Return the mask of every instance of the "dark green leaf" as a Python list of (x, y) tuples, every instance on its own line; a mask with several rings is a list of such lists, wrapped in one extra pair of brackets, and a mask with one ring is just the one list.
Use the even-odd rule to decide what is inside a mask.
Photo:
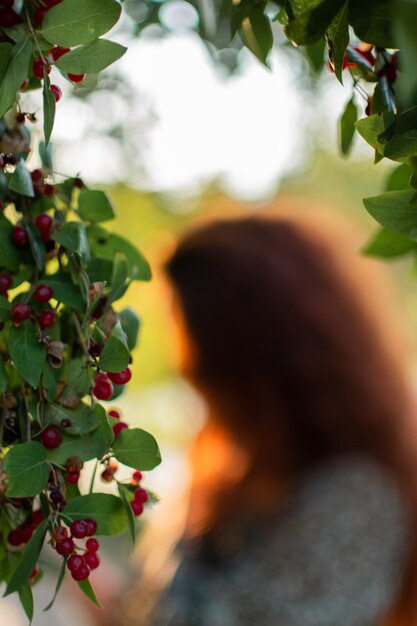
[(137, 343), (140, 324), (140, 320), (136, 314), (132, 309), (127, 308), (122, 310), (119, 314), (119, 318), (123, 329), (127, 337), (127, 342), (129, 350), (132, 351), (136, 347)]
[(86, 44), (96, 39), (111, 29), (119, 19), (121, 11), (120, 5), (114, 0), (65, 0), (48, 11), (44, 20), (42, 30), (43, 37), (51, 43), (66, 47), (72, 47), (82, 44)]
[(68, 273), (58, 272), (59, 273), (45, 277), (41, 282), (50, 286), (54, 289), (54, 298), (58, 301), (78, 311), (84, 311), (86, 307), (86, 302), (83, 298), (83, 295), (79, 289), (73, 284), (71, 277)]
[(125, 54), (127, 48), (119, 44), (103, 39), (97, 39), (86, 45), (78, 47), (62, 57), (57, 61), (56, 66), (63, 71), (75, 74), (92, 73), (98, 73), (108, 67)]
[(95, 257), (91, 261), (86, 270), (86, 271), (91, 282), (104, 282), (111, 285), (111, 279), (113, 271), (113, 264), (112, 260)]
[(34, 191), (31, 176), (28, 170), (24, 161), (20, 160), (16, 166), (9, 183), (9, 188), (19, 194), (30, 197), (34, 197)]
[(45, 141), (40, 141), (38, 148), (39, 155), (42, 163), (43, 168), (49, 171), (53, 170), (52, 149), (51, 144), (46, 145)]
[(0, 296), (0, 323), (10, 320), (11, 316), (11, 305), (8, 300), (2, 296)]
[(392, 232), (388, 230), (382, 229), (372, 238), (364, 248), (363, 251), (364, 255), (386, 258), (393, 258), (401, 256), (417, 250), (417, 244), (409, 239), (408, 236)]
[(27, 580), (20, 588), (18, 591), (19, 598), (23, 608), (26, 615), (29, 620), (29, 623), (31, 623), (33, 618), (34, 607), (33, 596), (30, 582)]
[(386, 184), (385, 191), (393, 191), (405, 189), (409, 189), (409, 181), (412, 171), (408, 164), (401, 164), (394, 169), (388, 178)]
[(135, 545), (136, 539), (136, 534), (135, 517), (132, 509), (130, 503), (129, 497), (130, 493), (128, 489), (126, 489), (122, 483), (118, 483), (118, 489), (120, 497), (126, 512), (127, 520), (128, 518), (129, 529), (133, 544)]
[(5, 369), (4, 362), (2, 357), (0, 357), (0, 393), (5, 393), (7, 389), (8, 383), (8, 377)]
[(76, 497), (67, 504), (64, 510), (64, 514), (73, 521), (81, 519), (92, 518), (97, 522), (97, 534), (102, 535), (116, 535), (126, 531), (128, 524), (126, 513), (123, 504), (119, 498), (113, 495), (100, 493), (93, 493), (87, 495)]
[[(29, 66), (32, 54), (32, 42), (28, 35), (24, 40), (17, 42), (13, 47), (6, 72), (0, 75), (0, 120), (4, 115), (13, 105), (15, 101), (17, 93), (22, 83), (29, 76)], [(7, 54), (4, 50), (3, 55)]]
[(394, 232), (410, 236), (416, 233), (417, 225), (417, 211), (416, 192), (413, 190), (406, 190), (402, 191), (391, 191), (375, 197), (363, 199), (365, 207), (372, 217), (377, 221), (385, 228)]
[(326, 42), (324, 36), (316, 42), (305, 47), (305, 53), (311, 67), (315, 73), (319, 73), (324, 66), (325, 54)]
[(41, 239), (38, 229), (32, 223), (28, 223), (27, 226), (30, 248), (38, 269), (43, 270), (45, 263), (45, 247)]
[(80, 588), (87, 597), (88, 598), (96, 605), (100, 608), (102, 608), (102, 606), (96, 595), (92, 586), (89, 580), (87, 578), (86, 580), (79, 582), (78, 583), (78, 584)]
[(9, 332), (8, 343), (9, 353), (16, 367), (23, 379), (27, 381), (32, 387), (36, 388), (39, 384), (40, 377), (43, 369), (46, 358), (45, 348), (39, 342), (36, 327), (30, 321), (22, 322), (21, 327), (12, 327)]
[(294, 16), (290, 21), (285, 30), (288, 37), (291, 41), (301, 45), (308, 45), (314, 43), (325, 35), (327, 29), (335, 17), (345, 0), (319, 0), (316, 2), (310, 2), (294, 3)]
[(246, 47), (263, 63), (267, 65), (267, 59), (273, 45), (273, 37), (270, 20), (263, 12), (261, 4), (255, 4), (247, 16), (244, 17), (239, 28), (239, 33)]
[(77, 222), (68, 222), (64, 224), (60, 232), (53, 235), (52, 238), (59, 243), (68, 251), (78, 255), (83, 265), (87, 265), (90, 259), (90, 253), (85, 226), (81, 222)]
[(60, 589), (63, 581), (65, 577), (67, 560), (65, 557), (62, 561), (60, 570), (56, 585), (55, 591), (52, 599), (49, 603), (44, 609), (44, 613), (45, 612), (51, 609), (56, 599)]
[(53, 128), (55, 118), (56, 102), (55, 97), (50, 88), (50, 80), (45, 67), (44, 69), (43, 94), (43, 106), (44, 124), (44, 128), (45, 146), (48, 146)]
[(80, 193), (78, 201), (78, 212), (80, 216), (84, 221), (99, 222), (105, 221), (115, 218), (115, 213), (114, 208), (107, 194), (103, 191), (97, 190), (84, 189)]
[(373, 114), (382, 113), (386, 111), (394, 112), (395, 108), (395, 104), (394, 95), (392, 90), (385, 76), (382, 76), (376, 86), (372, 97), (371, 112)]
[[(70, 435), (79, 435), (89, 433), (97, 428), (103, 415), (105, 416), (105, 410), (100, 404), (96, 404), (93, 408), (89, 405), (82, 403), (75, 409), (70, 409), (56, 403), (46, 405), (46, 416), (48, 421), (58, 423), (63, 419), (70, 419), (72, 426), (65, 428), (65, 432)], [(71, 385), (71, 379), (68, 384)]]
[(357, 107), (352, 97), (348, 102), (340, 119), (340, 150), (343, 155), (348, 155), (351, 149), (355, 131), (355, 125), (358, 115)]
[(342, 75), (345, 52), (349, 42), (348, 6), (348, 1), (346, 1), (339, 10), (329, 26), (327, 31), (332, 59), (335, 71), (335, 74), (339, 81), (343, 84)]
[(356, 129), (365, 140), (370, 145), (382, 155), (384, 151), (384, 145), (380, 140), (381, 135), (389, 129), (394, 124), (395, 116), (392, 112), (387, 112), (379, 115), (374, 115), (358, 120), (355, 125)]
[(133, 468), (146, 471), (150, 470), (160, 464), (161, 460), (161, 456), (158, 445), (154, 437), (150, 433), (138, 428), (129, 428), (120, 432), (113, 444), (113, 451), (116, 458), (122, 463)]
[(10, 449), (5, 458), (4, 463), (5, 470), (8, 476), (7, 487), (7, 493), (9, 497), (17, 498), (24, 497), (32, 497), (37, 495), (45, 488), (49, 475), (49, 470), (47, 464), (47, 459), (44, 447), (39, 443), (34, 441), (16, 445)]
[(121, 323), (118, 321), (113, 328), (111, 333), (108, 338), (99, 359), (99, 368), (107, 372), (120, 372), (126, 368), (129, 364), (130, 358), (130, 353), (127, 344), (127, 340), (124, 332)]
[(14, 246), (11, 240), (13, 226), (4, 215), (0, 215), (0, 238), (1, 242), (0, 251), (0, 265), (11, 271), (17, 271), (19, 266), (19, 259), (20, 257), (18, 249)]
[(397, 43), (393, 31), (393, 26), (396, 20), (398, 7), (396, 3), (391, 0), (368, 0), (365, 2), (362, 0), (349, 0), (349, 22), (352, 26), (357, 36), (363, 41), (368, 42), (383, 48), (397, 48)]
[(88, 237), (93, 255), (112, 260), (117, 252), (123, 253), (130, 263), (129, 279), (149, 281), (151, 277), (151, 271), (148, 263), (144, 257), (137, 248), (126, 239), (118, 235), (110, 233), (102, 227), (98, 225), (94, 225), (87, 228)]
[(108, 303), (111, 304), (121, 298), (127, 290), (129, 283), (127, 282), (130, 268), (128, 261), (125, 255), (121, 253), (117, 253), (115, 256), (113, 266), (113, 271), (111, 279), (111, 290), (108, 296)]
[(0, 77), (5, 76), (10, 61), (13, 48), (12, 44), (2, 42), (0, 45)]
[(4, 595), (6, 596), (20, 589), (28, 580), (37, 562), (38, 558), (43, 546), (49, 522), (50, 521), (46, 519), (38, 526), (23, 552), (15, 570), (12, 575)]

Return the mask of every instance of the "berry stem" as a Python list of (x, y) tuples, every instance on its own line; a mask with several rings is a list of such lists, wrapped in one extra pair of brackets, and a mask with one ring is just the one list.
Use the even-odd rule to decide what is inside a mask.
[(28, 28), (38, 50), (43, 63), (46, 64), (47, 62), (45, 57), (44, 56), (41, 48), (31, 21), (28, 9), (27, 0), (25, 0), (25, 11)]
[(89, 494), (93, 493), (93, 491), (96, 475), (98, 469), (99, 463), (98, 459), (97, 461), (96, 459), (95, 465), (91, 479), (89, 489)]

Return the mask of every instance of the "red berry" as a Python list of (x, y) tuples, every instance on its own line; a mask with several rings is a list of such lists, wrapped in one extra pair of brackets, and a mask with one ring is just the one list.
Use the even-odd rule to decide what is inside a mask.
[(115, 419), (120, 419), (121, 417), (121, 413), (117, 410), (113, 409), (108, 412), (108, 414), (109, 416)]
[(49, 8), (51, 8), (56, 5), (62, 2), (62, 0), (44, 0), (44, 4)]
[(115, 437), (117, 437), (121, 431), (128, 428), (128, 424), (127, 424), (124, 422), (117, 422), (113, 427), (113, 432)]
[(41, 284), (36, 289), (34, 295), (34, 297), (37, 302), (44, 303), (48, 302), (53, 296), (54, 294), (53, 290), (49, 285)]
[(47, 428), (41, 433), (40, 438), (41, 442), (46, 449), (52, 449), (56, 448), (61, 444), (62, 440), (62, 435), (56, 426), (47, 426)]
[(62, 541), (56, 544), (55, 548), (56, 552), (62, 556), (67, 556), (73, 552), (75, 548), (75, 546), (74, 542), (71, 538), (67, 538)]
[(77, 570), (84, 565), (84, 560), (82, 556), (78, 554), (75, 554), (70, 556), (67, 562), (67, 566), (70, 571), (72, 572)]
[(50, 90), (54, 95), (56, 103), (57, 102), (61, 99), (62, 95), (62, 91), (59, 86), (55, 85), (56, 84), (51, 84), (50, 86)]
[(97, 553), (95, 552), (86, 552), (83, 557), (85, 562), (91, 571), (98, 567), (100, 563), (100, 559)]
[(87, 536), (87, 525), (85, 521), (83, 520), (77, 520), (71, 523), (70, 529), (72, 536), (81, 539)]
[(76, 456), (73, 456), (68, 458), (65, 464), (65, 466), (68, 472), (80, 472), (83, 467), (84, 467), (84, 463), (80, 457)]
[(97, 552), (99, 548), (99, 543), (97, 539), (93, 538), (89, 538), (86, 542), (86, 547), (89, 552)]
[(29, 318), (31, 314), (31, 308), (27, 303), (19, 302), (12, 305), (11, 312), (11, 317), (14, 324), (18, 325)]
[(47, 328), (53, 326), (56, 320), (56, 315), (54, 311), (50, 310), (46, 310), (41, 312), (38, 316), (38, 322), (41, 328)]
[(82, 581), (87, 579), (90, 573), (90, 572), (89, 568), (85, 562), (84, 563), (84, 564), (78, 568), (71, 572), (71, 574), (74, 580), (78, 581)]
[(139, 503), (143, 504), (147, 502), (149, 498), (148, 493), (145, 489), (140, 488), (135, 491), (134, 496), (135, 501), (139, 502)]
[(22, 248), (27, 246), (29, 241), (28, 233), (25, 227), (18, 223), (13, 228), (11, 237), (14, 245)]
[[(41, 236), (42, 241), (48, 241), (50, 236), (50, 231), (53, 224), (53, 219), (50, 215), (46, 214), (41, 214), (35, 219), (35, 224)], [(32, 181), (33, 177), (34, 172), (32, 172)], [(43, 177), (42, 175), (41, 182), (42, 182)]]
[(91, 537), (91, 536), (95, 534), (97, 529), (97, 524), (95, 520), (90, 519), (86, 519), (84, 520), (87, 525), (87, 536)]
[(18, 546), (22, 544), (22, 536), (20, 528), (16, 528), (16, 529), (11, 530), (8, 535), (8, 543), (13, 546)]
[(73, 182), (74, 186), (80, 189), (84, 189), (86, 186), (84, 182), (81, 178), (77, 177), (75, 177)]
[(20, 531), (22, 540), (22, 543), (27, 543), (31, 538), (34, 532), (34, 528), (31, 524), (27, 523), (25, 523), (20, 527)]
[(133, 473), (132, 478), (132, 480), (136, 483), (140, 483), (143, 477), (142, 472), (141, 472), (138, 470), (137, 470)]
[(42, 186), (41, 191), (43, 194), (44, 195), (48, 197), (52, 197), (56, 193), (56, 189), (54, 185), (47, 183), (46, 184)]
[(0, 294), (3, 294), (9, 290), (12, 286), (13, 282), (12, 283), (12, 278), (7, 274), (0, 274)]
[(32, 583), (34, 579), (35, 579), (39, 572), (39, 569), (37, 565), (35, 565), (34, 569), (33, 569), (31, 574), (29, 578), (31, 583)]
[(135, 500), (134, 500), (130, 502), (130, 505), (135, 516), (138, 516), (142, 514), (144, 508), (142, 503), (139, 502)]
[(79, 74), (79, 75), (68, 73), (68, 77), (71, 82), (75, 83), (79, 83), (83, 81), (85, 77), (85, 74)]
[(54, 529), (53, 534), (56, 543), (60, 543), (66, 539), (68, 538), (68, 533), (67, 529), (63, 526), (59, 526)]
[(39, 526), (43, 520), (44, 519), (42, 511), (39, 509), (33, 512), (32, 523), (35, 527)]
[(107, 482), (109, 483), (113, 481), (115, 472), (111, 468), (107, 468), (102, 472), (101, 476), (101, 480), (102, 478), (103, 482)]
[[(42, 184), (43, 180), (43, 174), (42, 170), (38, 169), (36, 169), (31, 172), (31, 176), (32, 182), (35, 187), (39, 187)], [(35, 222), (37, 225), (37, 220)]]
[(66, 480), (68, 484), (75, 485), (78, 483), (80, 477), (80, 473), (78, 472), (68, 472), (66, 475)]
[(44, 68), (46, 68), (47, 75), (48, 74), (49, 74), (51, 70), (50, 66), (43, 63), (45, 62), (40, 58), (39, 58), (35, 60), (34, 59), (32, 66), (32, 70), (35, 77), (39, 79), (43, 79), (44, 73)]
[(16, 115), (16, 122), (19, 124), (24, 124), (26, 121), (26, 114), (21, 112)]
[(29, 80), (27, 79), (25, 79), (21, 85), (20, 87), (20, 91), (24, 91), (28, 86), (29, 84)]
[(0, 0), (0, 7), (2, 8), (4, 8), (9, 7), (7, 8), (13, 7), (14, 3), (14, 0)]
[(125, 385), (131, 380), (132, 374), (129, 366), (122, 371), (117, 373), (113, 373), (109, 372), (108, 376), (113, 383), (120, 385)]
[(114, 388), (112, 383), (106, 375), (96, 378), (95, 384), (93, 390), (94, 395), (100, 400), (109, 400), (112, 396), (114, 392)]
[(43, 7), (37, 7), (34, 13), (34, 21), (37, 27), (38, 26), (42, 26), (43, 21), (47, 12), (47, 9)]
[(0, 27), (10, 27), (20, 23), (20, 18), (9, 6), (5, 8), (0, 10)]
[(52, 57), (55, 62), (64, 55), (70, 52), (70, 48), (67, 48), (59, 47), (58, 46), (53, 48), (49, 51)]

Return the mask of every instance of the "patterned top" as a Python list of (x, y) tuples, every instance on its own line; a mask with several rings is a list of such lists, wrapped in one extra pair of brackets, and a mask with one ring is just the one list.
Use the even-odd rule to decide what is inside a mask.
[(314, 472), (293, 496), (285, 511), (266, 522), (251, 523), (242, 534), (236, 533), (236, 545), (233, 550), (233, 537), (226, 552), (209, 549), (201, 542), (198, 549), (190, 552), (180, 545), (182, 560), (170, 586), (156, 605), (151, 618), (136, 622), (148, 626), (371, 626), (377, 624), (395, 600), (406, 558), (408, 539), (408, 514), (406, 506), (391, 478), (375, 462), (356, 456), (334, 461)]

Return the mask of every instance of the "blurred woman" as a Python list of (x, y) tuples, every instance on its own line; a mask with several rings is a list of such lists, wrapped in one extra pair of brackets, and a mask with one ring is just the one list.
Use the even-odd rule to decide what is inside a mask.
[(385, 346), (377, 326), (324, 243), (292, 221), (268, 218), (251, 218), (210, 224), (184, 237), (166, 268), (175, 293), (175, 317), (182, 341), (184, 373), (208, 402), (209, 418), (192, 452), (194, 477), (186, 535), (179, 547), (181, 562), (172, 582), (143, 623), (152, 626), (339, 626), (410, 625), (417, 621), (415, 591), (416, 470), (413, 445), (406, 439), (409, 398), (400, 368)]

